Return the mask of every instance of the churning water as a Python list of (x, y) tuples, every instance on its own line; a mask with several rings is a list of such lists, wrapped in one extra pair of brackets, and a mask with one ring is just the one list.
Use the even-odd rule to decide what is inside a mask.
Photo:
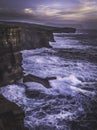
[(29, 82), (23, 83), (22, 79), (16, 84), (6, 86), (0, 89), (0, 92), (8, 99), (14, 102), (23, 108), (25, 112), (25, 125), (31, 130), (97, 130), (97, 32), (92, 30), (93, 31), (87, 30), (89, 31), (81, 31), (74, 34), (73, 33), (69, 34), (62, 33), (60, 34), (54, 34), (55, 42), (50, 42), (51, 47), (50, 49), (44, 48), (32, 50), (26, 50), (22, 51), (23, 60), (22, 62), (22, 66), (24, 70), (25, 75), (30, 74), (43, 78), (50, 77), (56, 77), (56, 79), (48, 81), (52, 87), (48, 89), (40, 83), (34, 82)]

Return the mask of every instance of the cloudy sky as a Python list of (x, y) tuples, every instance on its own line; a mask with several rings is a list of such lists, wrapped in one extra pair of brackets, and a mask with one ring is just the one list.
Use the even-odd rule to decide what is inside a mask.
[(97, 19), (97, 0), (0, 0), (0, 20), (5, 20), (3, 19), (10, 20), (18, 20), (33, 21), (49, 24), (49, 23), (56, 24), (77, 24), (81, 23), (87, 25), (87, 22), (89, 26), (93, 26), (96, 27)]

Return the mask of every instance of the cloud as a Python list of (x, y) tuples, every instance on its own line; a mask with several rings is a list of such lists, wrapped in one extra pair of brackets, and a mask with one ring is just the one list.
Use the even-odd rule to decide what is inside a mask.
[(38, 8), (37, 6), (35, 13), (36, 11), (36, 14), (40, 15), (53, 16), (57, 15), (60, 11), (61, 9), (62, 11), (62, 7), (61, 4), (49, 4), (47, 5), (38, 5)]
[[(52, 19), (50, 18), (55, 17), (55, 19), (70, 20), (75, 20), (75, 21), (77, 20), (78, 21), (86, 19), (84, 18), (88, 19), (86, 18), (91, 18), (93, 14), (94, 16), (96, 13), (94, 12), (97, 12), (97, 2), (93, 0), (92, 1), (88, 0), (79, 0), (79, 4), (78, 5), (74, 7), (75, 6), (70, 7), (72, 6), (67, 6), (66, 8), (66, 4), (64, 7), (64, 4), (61, 3), (59, 4), (60, 3), (56, 4), (58, 3), (54, 4), (40, 5), (39, 4), (35, 11), (35, 13), (38, 17), (38, 15), (44, 17), (46, 17), (48, 19)], [(96, 17), (97, 19), (97, 16)]]
[(28, 6), (28, 5), (23, 8), (18, 8), (20, 9), (14, 8), (9, 9), (1, 8), (0, 11), (0, 17), (5, 18), (3, 17), (7, 18), (9, 17), (13, 19), (14, 18), (21, 19), (34, 20), (38, 21), (49, 22), (49, 21), (55, 23), (53, 22), (57, 22), (57, 21), (61, 23), (61, 22), (70, 21), (72, 22), (73, 21), (77, 22), (84, 21), (92, 20), (97, 21), (97, 1), (95, 0), (65, 0), (67, 1), (61, 0), (63, 1), (58, 1), (54, 3), (54, 1), (48, 1), (47, 3), (45, 2), (40, 4), (40, 3), (33, 7), (33, 5)]
[(23, 10), (25, 14), (30, 14), (34, 15), (34, 11), (30, 8), (26, 8)]
[(10, 9), (5, 8), (7, 9), (0, 8), (0, 18), (6, 18), (4, 19), (9, 18), (13, 18), (11, 19), (15, 18), (28, 19), (32, 19), (33, 18), (34, 20), (35, 16), (33, 10), (29, 8), (21, 9), (22, 10), (18, 9), (20, 10), (14, 9), (15, 8), (8, 10)]

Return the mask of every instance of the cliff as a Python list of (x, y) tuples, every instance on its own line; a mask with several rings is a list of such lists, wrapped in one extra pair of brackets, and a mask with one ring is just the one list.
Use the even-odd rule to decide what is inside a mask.
[(12, 83), (18, 79), (22, 76), (22, 66), (21, 68), (22, 61), (22, 57), (20, 53), (21, 50), (28, 49), (32, 49), (44, 47), (48, 47), (46, 48), (52, 47), (49, 45), (49, 41), (54, 41), (54, 38), (53, 33), (63, 32), (68, 33), (74, 32), (77, 30), (74, 28), (67, 28), (69, 27), (63, 28), (53, 27), (40, 25), (30, 24), (21, 23), (1, 22), (0, 25), (0, 86), (5, 85), (11, 83)]
[[(22, 56), (20, 52), (21, 50), (28, 49), (32, 49), (44, 47), (50, 47), (49, 42), (50, 41), (54, 41), (53, 33), (60, 32), (75, 32), (75, 29), (71, 28), (60, 28), (52, 27), (37, 25), (26, 24), (18, 23), (8, 23), (2, 22), (4, 23), (0, 23), (0, 87), (4, 86), (8, 84), (12, 84), (23, 76), (23, 73), (21, 65), (22, 65)], [(1, 95), (0, 96), (0, 130), (26, 130), (23, 125), (24, 115), (24, 113), (21, 108), (6, 99)], [(33, 76), (29, 76), (29, 80), (34, 80), (38, 81), (43, 84), (48, 84), (48, 86), (49, 88), (48, 79), (40, 79), (37, 77)], [(28, 77), (25, 77), (24, 81), (28, 80)]]
[(53, 33), (63, 33), (61, 32), (68, 33), (73, 33), (77, 30), (75, 28), (71, 28), (67, 27), (64, 28), (54, 27), (39, 25), (32, 24), (18, 23), (8, 23), (4, 22), (6, 23), (1, 23), (0, 26), (0, 38), (1, 44), (5, 45), (7, 48), (11, 42), (14, 51), (17, 51), (25, 49), (32, 49), (44, 47), (50, 47), (49, 42), (50, 41), (54, 41), (54, 38)]

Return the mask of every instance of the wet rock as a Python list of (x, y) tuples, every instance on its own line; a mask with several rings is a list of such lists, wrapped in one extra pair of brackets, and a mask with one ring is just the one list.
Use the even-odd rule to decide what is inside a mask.
[(25, 76), (23, 76), (23, 80), (24, 84), (26, 82), (36, 82), (41, 84), (45, 87), (47, 88), (51, 88), (51, 86), (49, 82), (49, 80), (57, 79), (55, 78), (57, 77), (46, 78), (42, 78), (29, 74)]
[(0, 96), (0, 130), (28, 130), (28, 129), (24, 127), (24, 118), (25, 116), (23, 110), (14, 103), (11, 102), (6, 99), (1, 95)]
[[(46, 99), (48, 95), (44, 92), (40, 91), (42, 90), (38, 90), (32, 89), (34, 90), (26, 90), (25, 94), (26, 94), (28, 98), (43, 99)], [(49, 97), (50, 97), (50, 96), (49, 95)]]
[(39, 98), (40, 93), (41, 94), (40, 90), (38, 91), (39, 90), (34, 90), (32, 91), (26, 91), (26, 93), (27, 97), (32, 98)]

